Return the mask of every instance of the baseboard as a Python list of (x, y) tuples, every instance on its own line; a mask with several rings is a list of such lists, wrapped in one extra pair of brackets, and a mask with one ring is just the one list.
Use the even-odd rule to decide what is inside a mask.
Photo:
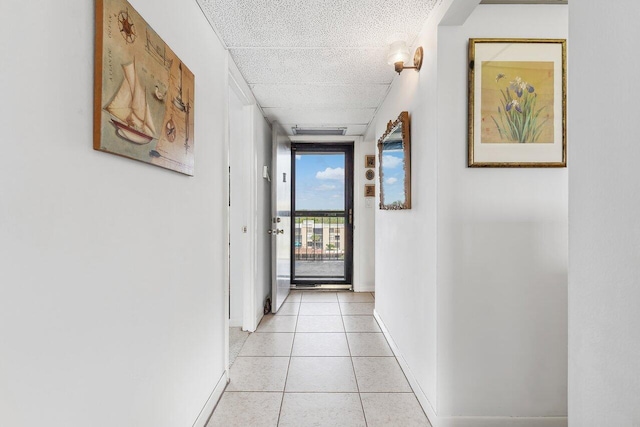
[(375, 292), (375, 286), (372, 285), (368, 286), (355, 286), (355, 284), (353, 288), (354, 292)]
[(415, 376), (412, 372), (403, 355), (394, 341), (379, 314), (374, 309), (374, 316), (390, 346), (426, 415), (433, 427), (566, 427), (568, 424), (568, 417), (465, 417), (461, 416), (455, 417), (449, 417), (437, 416), (436, 412), (431, 403), (424, 392), (421, 388)]
[(229, 319), (229, 327), (243, 327), (243, 318), (235, 319), (231, 318), (233, 319)]
[(438, 418), (434, 408), (419, 384), (416, 378), (405, 359), (389, 332), (384, 322), (376, 310), (374, 310), (374, 315), (398, 362), (426, 415), (433, 427), (441, 427), (437, 424)]
[(205, 427), (208, 421), (223, 393), (227, 385), (227, 376), (225, 371), (219, 380), (199, 414), (196, 420), (193, 425), (193, 427)]
[(248, 332), (255, 332), (261, 321), (264, 316), (263, 310), (258, 313), (256, 313), (255, 324), (255, 329)]
[(565, 427), (569, 424), (567, 417), (438, 417), (437, 422), (437, 427)]

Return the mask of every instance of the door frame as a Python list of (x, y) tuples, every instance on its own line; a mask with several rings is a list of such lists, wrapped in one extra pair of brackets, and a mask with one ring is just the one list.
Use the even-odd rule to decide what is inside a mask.
[[(227, 166), (230, 167), (231, 139), (229, 100), (230, 91), (233, 91), (243, 105), (244, 121), (247, 127), (245, 134), (250, 151), (247, 155), (247, 159), (245, 163), (247, 183), (249, 183), (249, 203), (250, 215), (247, 219), (248, 233), (247, 244), (250, 249), (249, 254), (250, 261), (246, 264), (250, 267), (250, 273), (245, 276), (246, 278), (243, 288), (243, 329), (254, 332), (260, 319), (255, 316), (257, 310), (256, 303), (257, 249), (257, 219), (254, 214), (256, 210), (257, 196), (257, 172), (252, 165), (256, 162), (257, 155), (255, 150), (256, 134), (254, 127), (253, 115), (255, 111), (261, 112), (258, 104), (235, 64), (228, 54), (226, 58), (228, 71), (225, 75), (226, 81), (224, 93), (225, 101), (225, 148), (227, 160)], [(224, 324), (225, 344), (225, 371), (228, 383), (229, 379), (230, 345), (229, 341), (230, 293), (230, 286), (231, 274), (230, 257), (231, 207), (227, 205), (226, 232), (226, 255), (224, 296), (225, 302)], [(226, 182), (226, 201), (230, 201), (230, 181)], [(227, 173), (227, 181), (231, 175)]]
[(292, 142), (291, 169), (292, 180), (291, 203), (291, 213), (292, 217), (291, 226), (291, 267), (292, 287), (297, 286), (303, 287), (307, 285), (313, 285), (313, 281), (294, 280), (295, 266), (295, 222), (295, 198), (296, 178), (295, 157), (298, 152), (321, 153), (344, 153), (345, 157), (345, 217), (351, 217), (351, 221), (345, 231), (345, 256), (345, 280), (329, 279), (319, 281), (332, 287), (353, 287), (354, 267), (354, 235), (355, 203), (354, 186), (355, 176), (354, 172), (355, 154), (354, 141), (330, 142)]
[(370, 233), (374, 230), (365, 230), (357, 225), (363, 223), (363, 218), (366, 212), (365, 201), (363, 195), (365, 183), (370, 183), (373, 181), (366, 181), (364, 163), (364, 155), (371, 154), (375, 151), (375, 141), (365, 142), (363, 136), (289, 136), (292, 143), (304, 142), (325, 143), (339, 143), (352, 142), (354, 146), (354, 197), (353, 256), (353, 278), (352, 276), (353, 289), (356, 293), (373, 290), (361, 281), (363, 266), (371, 263), (370, 259), (362, 259), (365, 233)]

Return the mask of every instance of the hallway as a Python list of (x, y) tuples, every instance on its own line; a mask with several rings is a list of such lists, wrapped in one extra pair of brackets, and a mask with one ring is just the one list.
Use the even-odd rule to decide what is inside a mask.
[(369, 426), (430, 426), (402, 371), (373, 316), (374, 297), (372, 293), (292, 291), (277, 315), (264, 316), (256, 332), (249, 336), (230, 370), (231, 379), (207, 426), (245, 427), (306, 426)]

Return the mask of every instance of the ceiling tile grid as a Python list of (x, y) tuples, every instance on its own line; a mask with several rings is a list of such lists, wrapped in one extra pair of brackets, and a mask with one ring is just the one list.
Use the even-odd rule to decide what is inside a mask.
[(385, 97), (388, 89), (388, 85), (292, 85), (270, 84), (255, 84), (250, 86), (254, 95), (263, 108), (313, 108), (331, 106), (337, 108), (377, 108)]
[(415, 38), (438, 0), (200, 0), (201, 5), (221, 34), (228, 47), (375, 47), (386, 46), (388, 37), (393, 33), (405, 32), (411, 41)]
[(313, 127), (328, 126), (348, 126), (348, 132), (364, 132), (378, 107), (383, 101), (395, 75), (393, 69), (386, 61), (387, 46), (394, 34), (401, 34), (410, 44), (421, 30), (431, 11), (443, 0), (197, 0), (208, 19), (227, 47), (235, 63), (254, 93), (268, 120), (282, 123)]
[(230, 49), (231, 54), (239, 69), (249, 84), (316, 84), (320, 83), (331, 84), (390, 84), (394, 76), (393, 68), (386, 63), (386, 48), (360, 50), (332, 48), (330, 49)]
[(321, 108), (263, 108), (263, 110), (269, 120), (275, 120), (281, 123), (289, 123), (301, 125), (303, 122), (313, 126), (329, 126), (329, 124), (337, 124), (341, 126), (348, 124), (367, 124), (372, 118), (376, 110), (375, 108), (363, 109), (337, 109), (325, 107)]

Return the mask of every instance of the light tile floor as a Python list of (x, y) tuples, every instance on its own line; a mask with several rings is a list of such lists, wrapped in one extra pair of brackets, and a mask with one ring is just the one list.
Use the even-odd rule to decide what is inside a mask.
[(374, 293), (311, 291), (293, 291), (277, 315), (265, 315), (256, 332), (247, 339), (230, 371), (231, 380), (206, 427), (282, 427), (286, 426), (375, 427), (426, 427), (430, 425), (400, 367), (373, 316)]

